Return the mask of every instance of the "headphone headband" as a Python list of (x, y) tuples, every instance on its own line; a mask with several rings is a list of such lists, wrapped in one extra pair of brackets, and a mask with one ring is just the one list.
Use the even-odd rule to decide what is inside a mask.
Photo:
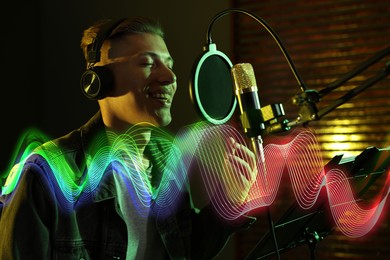
[(111, 34), (125, 19), (126, 18), (122, 18), (122, 19), (114, 21), (111, 21), (107, 23), (102, 26), (91, 44), (87, 46), (87, 62), (90, 63), (95, 63), (100, 61), (100, 51), (104, 41), (109, 38)]

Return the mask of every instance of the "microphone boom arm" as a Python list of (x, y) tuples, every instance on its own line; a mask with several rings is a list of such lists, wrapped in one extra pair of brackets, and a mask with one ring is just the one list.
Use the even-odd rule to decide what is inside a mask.
[(375, 75), (367, 80), (361, 85), (347, 92), (347, 93), (324, 108), (318, 109), (316, 105), (321, 99), (323, 97), (339, 87), (343, 84), (386, 56), (390, 54), (390, 46), (380, 51), (340, 79), (332, 83), (326, 88), (320, 91), (308, 89), (293, 97), (293, 104), (300, 106), (299, 115), (295, 120), (287, 123), (290, 127), (295, 125), (308, 123), (310, 121), (318, 120), (327, 114), (331, 112), (365, 90), (386, 77), (390, 74), (390, 61), (386, 63), (385, 68)]

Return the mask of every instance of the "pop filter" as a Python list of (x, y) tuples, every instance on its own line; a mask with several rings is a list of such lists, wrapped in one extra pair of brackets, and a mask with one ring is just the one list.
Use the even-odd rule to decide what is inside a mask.
[(233, 84), (230, 71), (232, 64), (228, 57), (223, 53), (217, 50), (215, 44), (212, 43), (206, 46), (202, 54), (198, 57), (193, 66), (192, 71), (192, 77), (190, 83), (190, 97), (198, 112), (207, 121), (214, 124), (222, 124), (228, 121), (233, 114), (234, 113), (237, 101), (233, 89)]

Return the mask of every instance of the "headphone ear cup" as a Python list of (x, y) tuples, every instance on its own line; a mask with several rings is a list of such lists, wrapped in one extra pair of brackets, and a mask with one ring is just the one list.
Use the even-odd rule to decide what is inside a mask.
[(81, 84), (81, 89), (84, 94), (88, 99), (95, 100), (105, 98), (114, 85), (114, 78), (112, 73), (110, 69), (106, 67), (102, 66), (98, 66), (92, 68), (85, 71), (81, 77), (80, 86)]

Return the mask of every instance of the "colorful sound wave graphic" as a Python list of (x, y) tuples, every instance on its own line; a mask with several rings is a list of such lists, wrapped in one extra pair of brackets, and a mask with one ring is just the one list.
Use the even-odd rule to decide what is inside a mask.
[(326, 189), (326, 192), (334, 222), (342, 233), (351, 237), (359, 237), (368, 233), (378, 221), (386, 203), (390, 190), (390, 175), (388, 171), (384, 173), (386, 180), (381, 193), (371, 201), (371, 205), (360, 205), (349, 182), (350, 178), (349, 173), (337, 168), (325, 170), (322, 160), (320, 147), (314, 133), (306, 129), (298, 129), (283, 137), (268, 141), (264, 148), (265, 161), (253, 157), (247, 150), (244, 139), (236, 129), (228, 125), (216, 126), (203, 123), (198, 123), (182, 129), (173, 139), (162, 130), (153, 128), (159, 141), (169, 152), (161, 154), (161, 158), (156, 158), (157, 167), (164, 170), (159, 187), (153, 187), (148, 178), (147, 170), (141, 161), (142, 157), (136, 145), (142, 131), (141, 127), (134, 127), (122, 135), (109, 134), (110, 145), (106, 145), (102, 140), (96, 140), (95, 144), (99, 149), (96, 155), (87, 157), (86, 168), (89, 174), (84, 174), (84, 169), (80, 169), (64, 156), (60, 148), (43, 136), (36, 132), (24, 138), (24, 149), (11, 171), (6, 184), (2, 190), (2, 195), (10, 194), (16, 188), (24, 168), (32, 167), (37, 157), (44, 158), (45, 164), (39, 165), (64, 209), (70, 210), (89, 201), (92, 193), (97, 190), (105, 172), (113, 170), (120, 201), (132, 201), (142, 216), (152, 204), (159, 207), (160, 212), (169, 211), (178, 203), (181, 192), (187, 190), (188, 180), (194, 168), (198, 169), (209, 198), (216, 212), (225, 219), (232, 221), (253, 210), (271, 205), (274, 201), (280, 186), (283, 173), (287, 173), (297, 202), (302, 209), (309, 209), (315, 204), (322, 189)]

